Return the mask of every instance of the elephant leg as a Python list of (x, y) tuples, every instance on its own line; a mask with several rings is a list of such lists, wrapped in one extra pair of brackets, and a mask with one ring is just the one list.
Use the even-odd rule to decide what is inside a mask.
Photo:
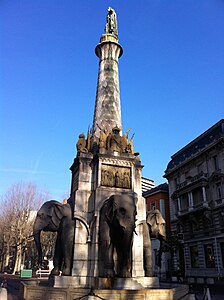
[(61, 270), (62, 264), (62, 257), (63, 259), (62, 254), (61, 241), (59, 233), (58, 232), (57, 240), (56, 238), (55, 252), (53, 260), (54, 267), (51, 272), (52, 275), (59, 275)]
[(74, 222), (70, 222), (70, 223), (65, 225), (62, 231), (61, 239), (62, 241), (62, 248), (64, 260), (64, 264), (62, 272), (63, 277), (64, 276), (70, 276), (71, 274), (73, 257), (74, 241)]
[(124, 278), (130, 278), (131, 276), (131, 263), (130, 250), (129, 252), (128, 248), (126, 252), (125, 249), (119, 249), (117, 248), (118, 265), (118, 276)]
[(101, 241), (101, 249), (103, 260), (103, 277), (114, 277), (114, 262), (113, 258), (114, 248), (110, 241), (106, 240)]
[(114, 247), (113, 243), (111, 240), (110, 233), (110, 229), (106, 221), (102, 218), (100, 222), (100, 245), (101, 255), (103, 262), (102, 261), (103, 264), (102, 269), (103, 267), (103, 272), (102, 276), (105, 277), (114, 277), (114, 259), (113, 261)]
[(144, 265), (145, 275), (146, 277), (150, 277), (153, 276), (152, 263), (152, 253), (151, 240), (148, 228), (148, 226), (145, 222), (143, 225), (143, 249)]

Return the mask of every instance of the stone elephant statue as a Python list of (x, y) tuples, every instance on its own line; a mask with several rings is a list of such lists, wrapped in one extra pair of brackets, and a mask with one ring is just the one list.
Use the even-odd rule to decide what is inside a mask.
[(60, 271), (62, 271), (62, 275), (66, 276), (71, 275), (72, 262), (73, 256), (74, 232), (74, 223), (72, 211), (72, 207), (68, 204), (63, 204), (57, 201), (52, 200), (45, 202), (37, 213), (33, 228), (33, 234), (35, 242), (38, 252), (38, 261), (40, 266), (42, 263), (42, 249), (41, 245), (40, 236), (41, 231), (57, 232), (57, 237), (55, 247), (55, 252), (53, 260), (54, 266), (53, 270), (51, 272), (52, 275), (59, 275)]
[(155, 209), (156, 210), (152, 210), (147, 213), (146, 222), (143, 223), (143, 245), (144, 263), (145, 277), (149, 277), (153, 276), (152, 255), (151, 238), (156, 238), (160, 240), (160, 246), (158, 262), (160, 265), (161, 261), (161, 258), (163, 242), (166, 238), (165, 227), (165, 221), (162, 216), (159, 210)]
[[(105, 201), (100, 211), (99, 232), (100, 249), (101, 251), (102, 265), (100, 277), (114, 277), (115, 273), (115, 268), (118, 277), (131, 277), (131, 258), (133, 234), (135, 230), (136, 212), (136, 207), (135, 194), (121, 194), (117, 195), (114, 195)], [(117, 263), (114, 262), (114, 250), (116, 250), (117, 256)]]

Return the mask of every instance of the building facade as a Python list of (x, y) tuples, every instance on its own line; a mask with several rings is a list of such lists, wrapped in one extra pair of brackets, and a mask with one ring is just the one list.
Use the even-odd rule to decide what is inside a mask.
[(141, 177), (141, 179), (142, 193), (143, 193), (149, 190), (150, 190), (155, 187), (155, 182), (151, 179), (145, 177)]
[(182, 275), (190, 282), (205, 283), (212, 283), (224, 278), (224, 120), (222, 119), (171, 157), (164, 176), (169, 182), (171, 229), (177, 240), (173, 257), (173, 262), (176, 269), (180, 267), (182, 271)]

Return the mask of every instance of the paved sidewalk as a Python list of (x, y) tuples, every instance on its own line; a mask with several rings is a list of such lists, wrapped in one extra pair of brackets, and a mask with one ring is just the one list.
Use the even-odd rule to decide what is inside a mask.
[(21, 281), (29, 281), (31, 280), (35, 282), (38, 281), (38, 283), (37, 284), (41, 282), (41, 284), (46, 284), (47, 280), (47, 278), (41, 278), (43, 279), (35, 278), (20, 278), (19, 275), (4, 274), (0, 274), (0, 283), (4, 281), (2, 280), (5, 280), (7, 284), (6, 286), (7, 290), (7, 300), (19, 300), (21, 299), (20, 294), (20, 285)]
[[(5, 274), (0, 274), (0, 282), (1, 284), (3, 280), (6, 280), (7, 284), (8, 297), (7, 300), (20, 300), (20, 293), (19, 295), (20, 283), (22, 281), (34, 281), (34, 284), (38, 284), (45, 285), (47, 284), (47, 278), (29, 278), (27, 279), (21, 278), (17, 275)], [(224, 284), (222, 285), (210, 285), (209, 288), (212, 300), (224, 300)], [(196, 296), (196, 300), (202, 300), (207, 299), (202, 296), (204, 295), (203, 290), (204, 286), (202, 285), (194, 285), (193, 284), (192, 289)], [(161, 283), (162, 286), (171, 288), (178, 285), (182, 285), (181, 284), (173, 283)]]

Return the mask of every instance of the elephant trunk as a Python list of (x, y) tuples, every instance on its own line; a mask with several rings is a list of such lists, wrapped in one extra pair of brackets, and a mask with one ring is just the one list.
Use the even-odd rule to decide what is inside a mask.
[(158, 253), (157, 261), (156, 265), (160, 268), (161, 268), (161, 262), (162, 254), (164, 250), (163, 247), (164, 249), (164, 240), (165, 242), (164, 237), (160, 239), (160, 247)]
[(38, 265), (41, 266), (42, 264), (42, 249), (40, 239), (40, 229), (39, 231), (35, 231), (35, 229), (33, 233), (34, 239), (38, 253)]

